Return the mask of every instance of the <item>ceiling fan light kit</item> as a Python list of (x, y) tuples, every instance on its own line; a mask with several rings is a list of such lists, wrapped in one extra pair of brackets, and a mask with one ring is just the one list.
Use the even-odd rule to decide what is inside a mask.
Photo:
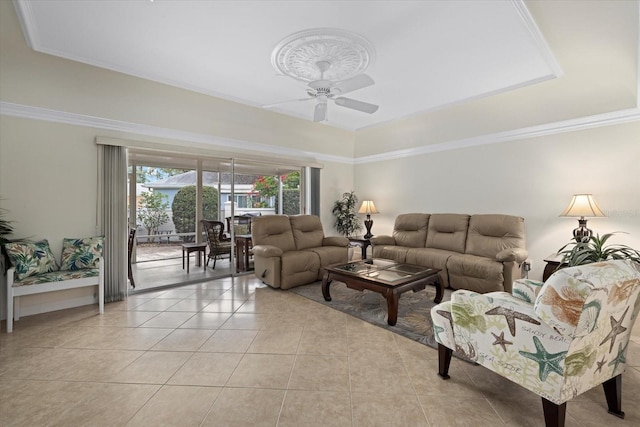
[[(329, 100), (333, 101), (339, 106), (371, 114), (378, 110), (378, 106), (366, 102), (339, 96), (374, 84), (374, 80), (364, 72), (375, 59), (375, 51), (371, 43), (360, 35), (340, 29), (321, 28), (297, 32), (283, 39), (273, 50), (271, 58), (273, 67), (280, 73), (300, 81), (308, 82), (307, 98), (298, 99), (284, 102), (305, 101), (316, 98), (317, 103), (314, 109), (314, 122), (327, 120), (327, 104)], [(283, 102), (264, 106), (268, 108)]]

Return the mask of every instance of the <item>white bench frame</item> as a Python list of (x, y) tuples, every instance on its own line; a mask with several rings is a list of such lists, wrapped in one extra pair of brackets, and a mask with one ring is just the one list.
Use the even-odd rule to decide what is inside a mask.
[(18, 321), (20, 317), (20, 296), (37, 294), (91, 286), (98, 286), (98, 290), (99, 310), (100, 314), (104, 314), (104, 261), (101, 256), (99, 259), (99, 275), (97, 276), (75, 279), (34, 284), (14, 287), (14, 275), (15, 267), (11, 267), (7, 273), (7, 333), (11, 333), (13, 329), (13, 320)]

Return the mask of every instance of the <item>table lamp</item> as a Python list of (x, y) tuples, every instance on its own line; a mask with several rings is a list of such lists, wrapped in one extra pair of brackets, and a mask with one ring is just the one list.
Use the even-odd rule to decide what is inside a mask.
[(358, 213), (362, 213), (366, 214), (367, 218), (364, 222), (367, 232), (364, 236), (365, 239), (368, 239), (372, 237), (371, 229), (373, 224), (373, 221), (370, 216), (372, 214), (378, 214), (379, 212), (375, 206), (373, 201), (363, 201)]
[(559, 216), (562, 217), (579, 217), (579, 227), (573, 230), (573, 236), (577, 242), (587, 242), (592, 235), (592, 231), (587, 228), (587, 219), (584, 217), (607, 217), (600, 209), (595, 202), (591, 194), (575, 194), (568, 206)]

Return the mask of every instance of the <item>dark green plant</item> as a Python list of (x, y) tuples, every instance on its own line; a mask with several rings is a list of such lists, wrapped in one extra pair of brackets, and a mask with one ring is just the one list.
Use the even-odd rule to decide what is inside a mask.
[[(299, 189), (289, 188), (285, 188), (282, 193), (283, 203), (283, 208), (282, 213), (286, 215), (295, 215), (300, 214), (300, 193)], [(275, 211), (278, 212), (279, 210), (279, 201), (276, 197), (275, 206)]]
[[(148, 235), (156, 235), (160, 226), (168, 221), (169, 217), (166, 211), (169, 207), (166, 195), (158, 192), (145, 192), (141, 194), (139, 210), (137, 215), (139, 220), (147, 230)], [(148, 242), (153, 242), (156, 238), (150, 237)]]
[(588, 241), (577, 242), (573, 241), (562, 247), (558, 253), (563, 255), (562, 264), (570, 266), (580, 265), (609, 260), (630, 259), (636, 262), (640, 263), (640, 251), (632, 248), (626, 245), (614, 244), (606, 244), (609, 239), (616, 233), (606, 233), (602, 236), (598, 235), (590, 237)]
[[(196, 229), (196, 225), (195, 221), (196, 215), (196, 187), (192, 185), (181, 188), (176, 194), (172, 203), (172, 219), (177, 233), (194, 233)], [(202, 197), (203, 219), (212, 220), (218, 220), (218, 193), (216, 189), (205, 185), (202, 189)], [(194, 241), (193, 236), (182, 236), (182, 241)]]
[(8, 220), (1, 217), (5, 216), (8, 211), (5, 209), (0, 208), (0, 251), (4, 259), (4, 272), (6, 272), (10, 266), (10, 261), (7, 253), (5, 249), (5, 244), (12, 242), (20, 242), (26, 239), (11, 239), (7, 237), (12, 235), (14, 230), (10, 220)]
[(346, 237), (350, 237), (356, 234), (362, 227), (356, 214), (358, 198), (353, 191), (344, 193), (343, 193), (343, 194), (341, 199), (335, 201), (332, 212), (336, 219), (335, 222), (335, 227), (338, 232)]
[[(6, 237), (13, 234), (13, 227), (10, 221), (0, 217), (0, 243), (4, 248), (4, 244), (12, 241)], [(8, 212), (4, 209), (0, 209), (0, 216), (4, 216)]]

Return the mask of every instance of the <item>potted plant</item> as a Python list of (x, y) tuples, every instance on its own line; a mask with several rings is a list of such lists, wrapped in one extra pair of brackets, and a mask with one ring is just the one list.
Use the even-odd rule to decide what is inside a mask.
[[(10, 264), (5, 248), (5, 244), (11, 242), (16, 241), (8, 238), (8, 236), (12, 234), (14, 230), (9, 220), (0, 217), (0, 248), (2, 255), (4, 266), (2, 273), (6, 272)], [(7, 211), (4, 209), (0, 209), (0, 216), (4, 216)]]
[(332, 212), (336, 219), (335, 222), (335, 227), (339, 233), (347, 237), (354, 236), (361, 228), (360, 222), (356, 214), (357, 212), (357, 197), (353, 191), (344, 193), (343, 194), (341, 199), (335, 201)]
[(572, 242), (564, 246), (558, 253), (563, 256), (561, 266), (574, 266), (609, 260), (624, 259), (630, 259), (640, 264), (640, 251), (625, 245), (613, 244), (605, 244), (615, 233), (608, 233), (601, 236), (598, 234), (595, 236), (591, 236), (588, 240), (579, 242)]

